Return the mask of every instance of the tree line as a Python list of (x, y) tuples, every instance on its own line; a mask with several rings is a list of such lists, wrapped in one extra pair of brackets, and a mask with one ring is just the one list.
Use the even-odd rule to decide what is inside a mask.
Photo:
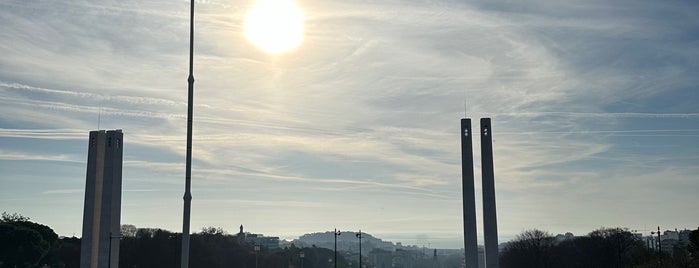
[[(235, 235), (228, 234), (221, 228), (206, 227), (190, 236), (190, 268), (223, 268), (238, 267), (242, 268), (263, 267), (277, 268), (300, 267), (300, 262), (306, 268), (328, 267), (334, 255), (332, 250), (313, 246), (304, 248), (300, 248), (293, 245), (283, 248), (268, 248), (262, 247), (256, 252), (254, 245), (246, 242)], [(59, 239), (57, 234), (48, 226), (32, 222), (29, 218), (16, 214), (3, 213), (0, 219), (0, 268), (40, 268), (44, 267), (59, 268), (80, 268), (80, 249), (81, 239), (73, 237)], [(124, 225), (122, 229), (122, 237), (120, 243), (119, 266), (123, 268), (171, 268), (180, 266), (181, 252), (181, 234), (157, 228), (136, 228), (132, 225)], [(338, 267), (348, 267), (348, 263), (342, 255), (338, 255)], [(301, 251), (305, 257), (301, 261)]]
[[(545, 268), (617, 268), (628, 267), (649, 268), (654, 267), (681, 268), (699, 268), (699, 229), (691, 232), (688, 245), (675, 245), (670, 254), (648, 248), (641, 239), (626, 229), (620, 228), (600, 228), (584, 236), (560, 241), (547, 232), (535, 229), (524, 231), (513, 240), (505, 245), (500, 254), (500, 264), (502, 268), (518, 267)], [(190, 236), (190, 268), (255, 267), (301, 267), (301, 261), (304, 268), (333, 267), (334, 251), (314, 246), (301, 248), (293, 245), (283, 248), (261, 248), (256, 252), (254, 245), (245, 241), (236, 235), (230, 235), (220, 228), (207, 227)], [(16, 214), (1, 213), (0, 222), (0, 268), (10, 267), (31, 268), (49, 267), (54, 268), (80, 268), (80, 238), (61, 238), (48, 226), (33, 222), (29, 218)], [(123, 225), (120, 246), (120, 268), (171, 268), (180, 266), (181, 234), (157, 228), (137, 228), (132, 225)], [(347, 260), (342, 254), (338, 254), (338, 267), (358, 266), (356, 262)], [(460, 267), (459, 263), (442, 264), (451, 267)]]
[(672, 249), (672, 254), (649, 248), (641, 238), (624, 228), (601, 228), (591, 232), (587, 235), (561, 241), (545, 231), (535, 229), (524, 231), (504, 247), (500, 254), (500, 264), (502, 268), (518, 267), (549, 268), (608, 268), (615, 268), (630, 267), (647, 268), (656, 267), (699, 268), (699, 229), (691, 231), (688, 245), (675, 245)]
[[(276, 268), (299, 267), (302, 261), (305, 268), (327, 267), (329, 262), (333, 257), (333, 251), (328, 249), (315, 247), (300, 248), (293, 245), (283, 248), (268, 248), (262, 247), (257, 251), (252, 243), (245, 242), (236, 235), (230, 235), (220, 228), (204, 227), (201, 232), (190, 235), (190, 268), (219, 268), (239, 267), (243, 268), (264, 267)], [(181, 233), (176, 233), (161, 229), (139, 228), (133, 236), (126, 235), (121, 239), (120, 254), (120, 267), (131, 268), (145, 267), (164, 268), (179, 267), (181, 256)], [(346, 267), (347, 262), (342, 256), (338, 255), (338, 267)], [(304, 257), (301, 261), (301, 252), (303, 252)]]

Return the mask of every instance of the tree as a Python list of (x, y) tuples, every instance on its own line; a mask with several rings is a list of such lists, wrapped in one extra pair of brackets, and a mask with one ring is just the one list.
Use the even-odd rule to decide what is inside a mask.
[(180, 246), (179, 242), (181, 235), (160, 229), (150, 228), (139, 228), (136, 232), (136, 236), (126, 236), (121, 240), (120, 255), (120, 267), (145, 267), (158, 268), (175, 267), (179, 266), (177, 262), (179, 259), (179, 252)]
[(80, 262), (81, 238), (71, 237), (61, 239), (60, 245), (56, 253), (60, 262), (67, 268), (80, 268)]
[(31, 267), (36, 265), (48, 252), (51, 245), (45, 240), (44, 240), (39, 232), (22, 226), (18, 226), (3, 221), (0, 225), (0, 250), (0, 261), (4, 266), (11, 267)]
[(690, 267), (694, 267), (699, 268), (699, 228), (696, 229), (698, 230), (694, 230), (690, 232), (689, 239), (688, 250), (691, 258)]
[(598, 248), (597, 252), (593, 256), (600, 258), (600, 267), (626, 267), (645, 261), (640, 259), (641, 256), (646, 256), (645, 252), (647, 251), (642, 241), (635, 236), (625, 228), (603, 228), (592, 231), (589, 236), (595, 243)]
[(6, 212), (3, 212), (0, 217), (0, 222), (8, 223), (21, 222), (25, 222), (30, 220), (30, 218), (16, 213), (10, 214)]
[(511, 242), (507, 244), (500, 258), (500, 263), (502, 267), (552, 267), (550, 252), (551, 254), (551, 249), (554, 245), (554, 239), (552, 235), (547, 232), (536, 229), (530, 229), (532, 230), (527, 230), (516, 236), (516, 238)]
[(215, 234), (226, 235), (228, 234), (223, 228), (219, 227), (214, 227), (211, 226), (207, 227), (203, 227), (201, 233), (204, 234)]
[(120, 227), (120, 232), (123, 237), (135, 237), (138, 229), (137, 228), (136, 226), (129, 224), (122, 224)]
[(47, 243), (49, 247), (53, 245), (58, 239), (58, 235), (48, 226), (28, 221), (17, 221), (10, 224), (20, 227), (22, 227), (33, 230), (39, 233), (42, 239)]
[(40, 263), (56, 265), (60, 262), (54, 254), (48, 255), (49, 251), (53, 249), (57, 249), (57, 243), (58, 236), (50, 227), (29, 221), (29, 218), (16, 213), (10, 214), (4, 211), (0, 216), (0, 249), (0, 262), (4, 266), (15, 267), (13, 266), (26, 267), (31, 267)]

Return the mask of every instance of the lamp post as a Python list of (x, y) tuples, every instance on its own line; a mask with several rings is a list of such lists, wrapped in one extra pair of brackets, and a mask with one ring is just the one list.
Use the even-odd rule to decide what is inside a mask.
[[(177, 234), (173, 234), (168, 236), (168, 241), (172, 240), (174, 242), (173, 249), (173, 257), (172, 259), (173, 263), (172, 267), (177, 267), (177, 241), (178, 239)], [(168, 243), (170, 243), (169, 241)]]
[[(113, 238), (117, 238), (121, 239), (123, 237), (120, 235), (114, 236), (110, 231), (109, 242), (109, 246), (108, 263), (108, 267), (111, 267), (111, 263), (112, 247), (112, 240)], [(118, 259), (118, 256), (117, 257)]]
[(193, 68), (194, 31), (194, 0), (191, 0), (190, 11), (190, 34), (189, 65), (188, 88), (188, 104), (187, 127), (186, 167), (184, 200), (183, 217), (182, 245), (181, 260), (181, 268), (188, 268), (189, 260), (190, 225), (191, 203), (192, 196), (191, 193), (191, 175), (192, 141), (193, 104), (194, 83)]
[(337, 236), (341, 235), (341, 233), (339, 230), (335, 229), (334, 232), (334, 268), (337, 268)]
[(362, 252), (361, 245), (362, 233), (360, 229), (359, 231), (356, 235), (356, 236), (359, 240), (359, 268), (362, 268)]
[(259, 267), (258, 266), (258, 257), (260, 249), (260, 245), (259, 244), (255, 244), (254, 246), (255, 256), (256, 256), (255, 261), (255, 268)]
[(304, 266), (304, 260), (305, 254), (302, 250), (299, 254), (299, 255), (301, 262), (301, 268), (305, 267)]
[(658, 245), (659, 253), (661, 254), (660, 257), (662, 260), (662, 248), (661, 237), (660, 226), (657, 227)]
[(655, 232), (651, 232), (651, 237), (655, 234), (657, 234), (658, 237), (657, 242), (658, 252), (660, 260), (661, 265), (662, 263), (662, 250), (661, 239), (661, 235), (660, 226), (658, 226), (657, 229), (657, 233)]

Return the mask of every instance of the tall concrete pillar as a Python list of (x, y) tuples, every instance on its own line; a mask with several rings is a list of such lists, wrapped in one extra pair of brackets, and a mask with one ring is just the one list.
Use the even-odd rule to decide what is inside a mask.
[(483, 206), (484, 235), (485, 253), (485, 260), (486, 268), (499, 268), (498, 236), (497, 229), (497, 221), (494, 174), (492, 144), (492, 131), (490, 118), (480, 118), (481, 132), (481, 148), (482, 170)]
[(466, 268), (478, 268), (478, 263), (477, 233), (476, 220), (476, 211), (474, 181), (473, 156), (472, 149), (472, 132), (470, 119), (461, 119), (461, 141), (462, 163), (462, 191), (464, 235), (465, 265)]
[(108, 131), (101, 130), (90, 132), (87, 167), (81, 249), (81, 255), (80, 268), (98, 268), (119, 267), (120, 216), (122, 179), (123, 134), (120, 130), (112, 130)]

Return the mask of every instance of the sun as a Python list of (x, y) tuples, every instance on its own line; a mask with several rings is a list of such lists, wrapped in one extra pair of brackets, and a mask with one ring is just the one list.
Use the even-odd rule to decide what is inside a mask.
[(268, 53), (277, 54), (289, 51), (299, 46), (303, 40), (303, 15), (300, 8), (295, 4), (293, 0), (257, 0), (245, 17), (245, 23), (244, 28), (247, 39), (260, 48)]

